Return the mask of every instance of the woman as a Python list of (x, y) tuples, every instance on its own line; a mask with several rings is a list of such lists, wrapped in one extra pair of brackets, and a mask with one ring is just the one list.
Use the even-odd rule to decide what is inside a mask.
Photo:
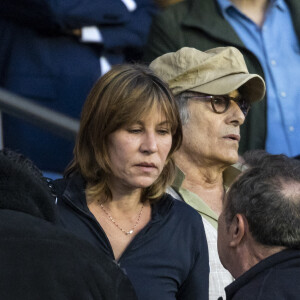
[(74, 151), (74, 160), (68, 169), (65, 178), (55, 182), (59, 210), (63, 225), (77, 235), (86, 239), (117, 262), (131, 280), (139, 299), (143, 300), (152, 299), (208, 299), (208, 261), (207, 246), (201, 217), (190, 207), (166, 194), (165, 189), (172, 182), (175, 169), (172, 153), (181, 145), (182, 133), (179, 115), (172, 95), (167, 86), (145, 66), (133, 65), (121, 65), (114, 67), (96, 83), (87, 99), (82, 112), (80, 129)]

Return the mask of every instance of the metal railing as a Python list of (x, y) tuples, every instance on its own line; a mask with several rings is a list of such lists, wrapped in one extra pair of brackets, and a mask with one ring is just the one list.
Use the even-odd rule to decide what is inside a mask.
[[(79, 127), (79, 120), (72, 118), (60, 113), (35, 103), (33, 101), (17, 95), (0, 88), (0, 112), (4, 112), (14, 116), (32, 124), (50, 131), (57, 135), (70, 140), (74, 140), (78, 131)], [(1, 114), (0, 117), (0, 135), (2, 138), (2, 125)], [(4, 148), (3, 147), (3, 140), (0, 144), (0, 149)]]

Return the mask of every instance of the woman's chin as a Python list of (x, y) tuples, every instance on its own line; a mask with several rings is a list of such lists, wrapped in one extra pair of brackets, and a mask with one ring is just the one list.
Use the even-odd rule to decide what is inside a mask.
[(150, 187), (154, 182), (155, 182), (156, 178), (155, 179), (151, 178), (143, 178), (141, 179), (140, 179), (134, 182), (132, 182), (132, 186), (136, 187), (137, 188), (142, 188), (142, 189)]

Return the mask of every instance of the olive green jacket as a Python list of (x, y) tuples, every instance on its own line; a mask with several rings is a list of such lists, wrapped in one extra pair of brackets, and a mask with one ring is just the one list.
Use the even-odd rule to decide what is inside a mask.
[[(173, 52), (185, 46), (196, 48), (203, 51), (216, 47), (229, 46), (233, 46), (239, 49), (243, 54), (250, 73), (255, 73), (264, 77), (262, 68), (258, 60), (253, 53), (246, 49), (243, 43), (228, 22), (224, 19), (218, 6), (215, 0), (186, 0), (166, 8), (162, 13), (157, 16), (153, 23), (145, 53), (144, 59), (148, 64), (157, 57), (168, 52)], [(258, 103), (255, 103), (250, 111), (244, 124), (241, 129), (240, 153), (244, 153), (246, 150), (255, 149), (264, 149), (266, 137), (266, 100), (264, 99)], [(291, 12), (297, 36), (300, 41), (300, 0), (285, 0), (289, 7)]]

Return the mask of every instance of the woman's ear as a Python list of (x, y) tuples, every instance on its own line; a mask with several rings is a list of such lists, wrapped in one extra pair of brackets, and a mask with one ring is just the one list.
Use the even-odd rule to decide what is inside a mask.
[(244, 215), (240, 214), (236, 214), (233, 219), (229, 228), (229, 231), (231, 240), (229, 244), (232, 247), (236, 247), (240, 245), (245, 235), (245, 231), (246, 231), (248, 227), (248, 223), (247, 220)]

